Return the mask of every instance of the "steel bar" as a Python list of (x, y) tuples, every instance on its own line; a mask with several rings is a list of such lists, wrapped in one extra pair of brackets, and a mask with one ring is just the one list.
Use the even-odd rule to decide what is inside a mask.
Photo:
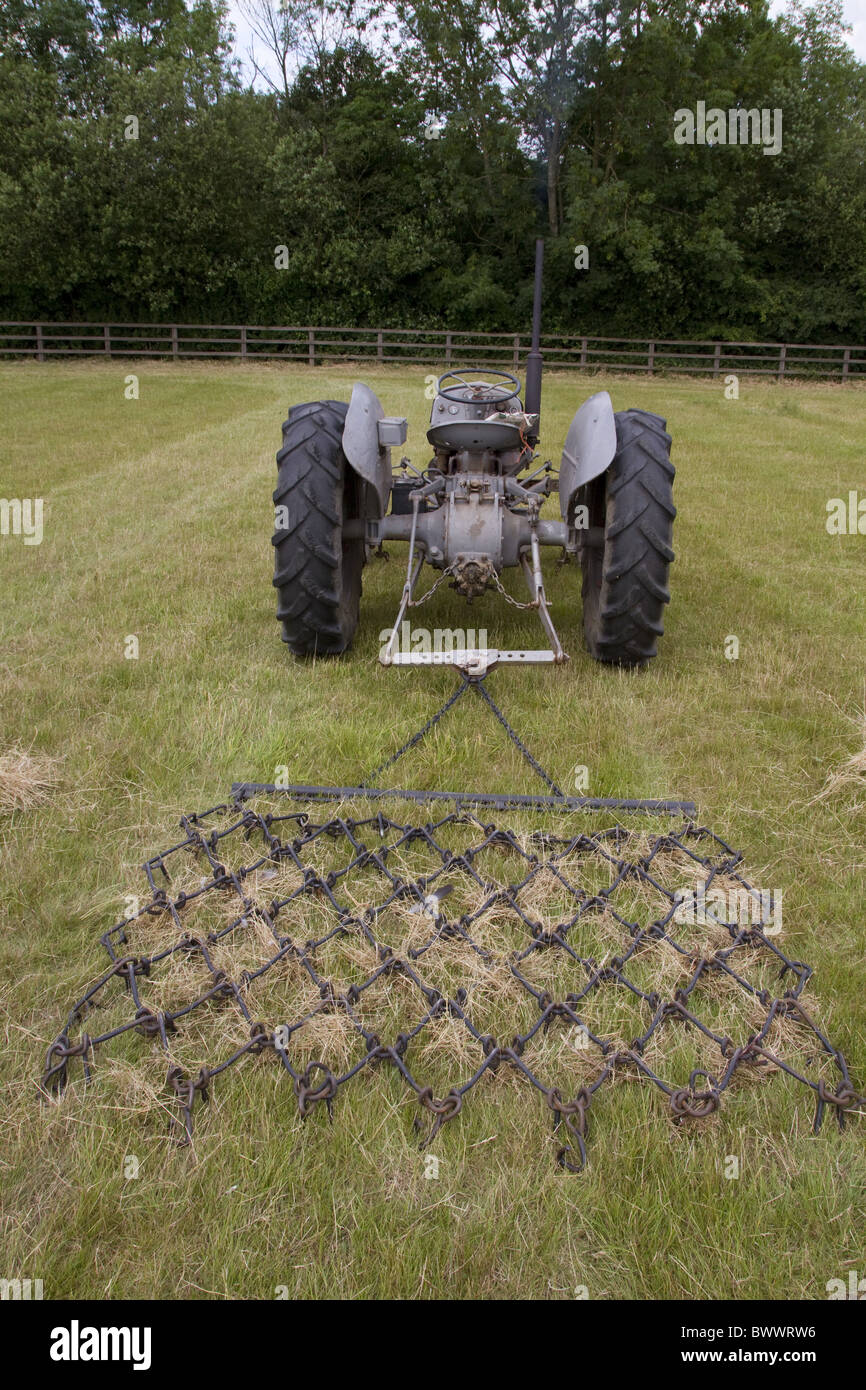
[(654, 814), (694, 816), (697, 808), (694, 802), (675, 799), (600, 798), (488, 792), (462, 792), (410, 789), (381, 789), (358, 786), (319, 786), (307, 784), (294, 784), (283, 787), (264, 783), (240, 782), (232, 785), (232, 796), (242, 802), (261, 795), (286, 795), (300, 800), (323, 801), (339, 801), (358, 798), (367, 799), (404, 799), (416, 802), (452, 802), (457, 807), (468, 805), (489, 806), (499, 809), (562, 810), (613, 810)]

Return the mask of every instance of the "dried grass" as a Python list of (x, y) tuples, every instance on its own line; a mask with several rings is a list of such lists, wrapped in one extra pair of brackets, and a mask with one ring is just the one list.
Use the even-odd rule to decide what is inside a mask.
[(854, 753), (838, 768), (829, 774), (822, 790), (806, 804), (812, 804), (826, 800), (837, 795), (844, 789), (854, 786), (866, 792), (866, 703), (864, 710), (853, 722), (857, 730), (859, 740), (862, 744), (860, 750)]
[(19, 745), (13, 745), (0, 755), (0, 814), (8, 815), (16, 811), (26, 811), (45, 805), (58, 781), (59, 760), (43, 754), (34, 755)]

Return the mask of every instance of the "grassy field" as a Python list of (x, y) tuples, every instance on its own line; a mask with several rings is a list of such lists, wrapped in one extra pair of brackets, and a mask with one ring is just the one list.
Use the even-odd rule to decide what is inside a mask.
[[(296, 781), (353, 783), (382, 760), (441, 703), (456, 681), (449, 671), (386, 672), (375, 663), (380, 633), (394, 616), (402, 582), (403, 546), (367, 568), (357, 644), (341, 662), (294, 663), (279, 639), (271, 577), (273, 458), (288, 403), (349, 394), (352, 369), (82, 363), (0, 367), (0, 496), (45, 499), (43, 544), (1, 537), (0, 750), (30, 750), (54, 780), (41, 807), (0, 811), (0, 939), (4, 1035), (0, 1192), (4, 1278), (42, 1278), (46, 1297), (274, 1297), (437, 1297), (633, 1298), (825, 1298), (827, 1280), (866, 1273), (863, 1118), (811, 1135), (811, 1096), (783, 1075), (731, 1093), (715, 1119), (676, 1129), (658, 1092), (636, 1085), (612, 1089), (592, 1112), (588, 1170), (576, 1177), (556, 1169), (544, 1102), (524, 1087), (479, 1088), (430, 1148), (441, 1160), (438, 1180), (426, 1180), (409, 1098), (388, 1068), (345, 1089), (330, 1128), (321, 1107), (302, 1125), (291, 1089), (257, 1063), (216, 1085), (190, 1151), (169, 1144), (167, 1100), (150, 1080), (165, 1075), (164, 1060), (142, 1039), (101, 1055), (86, 1095), (79, 1064), (61, 1102), (43, 1101), (36, 1084), (45, 1051), (73, 1001), (104, 967), (98, 935), (124, 916), (124, 895), (142, 891), (141, 860), (176, 841), (179, 814), (213, 806), (236, 780), (271, 780), (282, 764)], [(543, 443), (556, 459), (572, 413), (587, 392), (607, 386), (617, 409), (637, 405), (667, 416), (677, 469), (674, 593), (658, 661), (639, 675), (598, 668), (582, 650), (578, 571), (547, 561), (549, 599), (571, 663), (562, 671), (497, 671), (490, 690), (559, 784), (572, 788), (574, 766), (587, 766), (591, 795), (691, 797), (702, 822), (744, 852), (751, 881), (784, 892), (782, 950), (816, 968), (805, 999), (866, 1090), (864, 1018), (866, 835), (866, 536), (828, 536), (826, 502), (863, 486), (866, 392), (854, 388), (741, 383), (740, 400), (726, 400), (721, 383), (551, 375), (545, 386)], [(534, 790), (498, 725), (466, 702), (408, 757), (392, 785)], [(408, 414), (414, 462), (426, 463), (424, 373), (363, 368), (389, 413)], [(534, 619), (488, 596), (468, 611), (493, 645), (540, 645)], [(465, 627), (467, 609), (444, 585), (431, 604), (429, 626)], [(123, 394), (128, 373), (139, 375), (139, 400)], [(740, 1179), (725, 1179), (727, 1155), (740, 1158)], [(124, 658), (128, 636), (138, 637), (138, 660)], [(739, 659), (725, 658), (729, 636), (739, 637)]]

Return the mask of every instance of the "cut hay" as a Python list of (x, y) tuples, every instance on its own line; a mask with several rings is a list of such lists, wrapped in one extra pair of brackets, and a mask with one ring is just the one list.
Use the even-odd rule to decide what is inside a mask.
[(27, 811), (46, 804), (58, 780), (58, 760), (44, 755), (33, 755), (18, 744), (0, 754), (0, 815), (7, 815), (17, 811)]
[(864, 710), (851, 720), (857, 730), (858, 740), (862, 746), (859, 750), (851, 755), (837, 768), (829, 774), (822, 789), (806, 804), (814, 804), (828, 799), (853, 786), (866, 792), (866, 697), (864, 697)]

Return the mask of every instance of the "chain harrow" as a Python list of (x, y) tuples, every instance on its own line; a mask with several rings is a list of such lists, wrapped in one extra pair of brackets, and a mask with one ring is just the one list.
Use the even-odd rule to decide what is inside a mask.
[[(551, 1113), (559, 1166), (577, 1172), (586, 1164), (589, 1117), (600, 1093), (618, 1079), (647, 1083), (665, 1095), (675, 1124), (713, 1116), (736, 1077), (783, 1072), (814, 1093), (816, 1133), (829, 1106), (839, 1125), (866, 1101), (851, 1082), (845, 1060), (800, 1003), (811, 967), (786, 955), (760, 925), (712, 920), (723, 944), (699, 952), (685, 940), (676, 915), (682, 899), (662, 882), (672, 860), (710, 887), (725, 877), (756, 893), (738, 871), (742, 858), (712, 832), (689, 821), (666, 833), (614, 828), (566, 835), (536, 829), (521, 835), (456, 808), (434, 821), (399, 822), (380, 811), (358, 820), (339, 814), (317, 821), (307, 811), (277, 812), (238, 800), (180, 819), (183, 839), (143, 864), (150, 895), (142, 908), (101, 935), (108, 968), (79, 998), (47, 1053), (41, 1087), (59, 1096), (80, 1062), (85, 1081), (91, 1080), (97, 1053), (122, 1035), (136, 1035), (142, 1049), (160, 1049), (168, 1058), (167, 1089), (176, 1098), (178, 1143), (192, 1141), (194, 1116), (218, 1077), (250, 1058), (268, 1056), (283, 1069), (304, 1118), (323, 1104), (329, 1115), (344, 1086), (383, 1065), (394, 1069), (418, 1104), (414, 1125), (426, 1147), (484, 1079), (507, 1067), (540, 1095)], [(504, 968), (530, 1018), (527, 1027), (491, 1033), (476, 983), (444, 993), (430, 976), (442, 943), (457, 944), (478, 969)], [(420, 1076), (419, 1047), (439, 1019), (456, 1023), (473, 1061), (443, 1096)], [(236, 1018), (236, 1034), (217, 1063), (186, 1070), (175, 1058), (186, 1029), (228, 1007)], [(699, 1035), (717, 1057), (716, 1068), (665, 1079), (656, 1044), (680, 1025)], [(593, 1030), (592, 1002), (610, 990), (625, 990), (647, 1026), (628, 1046)], [(708, 983), (719, 979), (761, 1016), (735, 1039), (699, 1016)], [(381, 1038), (364, 1013), (369, 991), (399, 979), (415, 1002), (413, 1017), (393, 1036)], [(580, 1031), (590, 1075), (572, 1068), (573, 1094), (545, 1073), (544, 1039), (560, 1027)], [(323, 1056), (305, 1062), (299, 1039), (323, 1014), (339, 1014), (355, 1050), (345, 1066)], [(675, 953), (680, 982), (667, 998), (641, 981), (640, 964), (664, 948)], [(364, 948), (369, 963), (348, 987), (326, 972), (325, 957), (347, 944)], [(423, 940), (400, 952), (388, 943), (385, 924), (396, 906), (417, 914)], [(267, 943), (263, 959), (231, 975), (218, 962), (223, 947), (251, 946), (254, 932)], [(618, 953), (598, 961), (586, 951), (585, 932), (602, 917), (622, 941)], [(169, 1010), (150, 994), (158, 980), (183, 964), (188, 998)], [(267, 978), (288, 1015), (283, 1022), (253, 1017), (255, 989)], [(532, 976), (535, 964), (552, 954), (570, 987), (557, 998)], [(770, 1038), (783, 1019), (791, 1022), (805, 1061), (779, 1056)], [(546, 873), (554, 882), (557, 921), (544, 925), (533, 897)], [(658, 907), (641, 922), (622, 900), (637, 887)], [(455, 876), (477, 895), (473, 910), (450, 912)], [(408, 852), (429, 855), (432, 871), (409, 879), (399, 871)], [(220, 906), (219, 925), (194, 935), (190, 922), (202, 908)], [(296, 886), (278, 898), (258, 886), (285, 871), (295, 874)], [(756, 958), (774, 968), (775, 992), (747, 978)], [(292, 1015), (300, 980), (318, 996), (318, 1002)], [(360, 872), (373, 877), (363, 906), (348, 891)], [(92, 1024), (101, 1010), (122, 1009), (122, 1020), (100, 1032)], [(310, 940), (300, 935), (320, 911), (323, 928)], [(482, 871), (491, 856), (507, 870), (495, 879)], [(325, 871), (316, 861), (333, 846), (338, 863)], [(156, 932), (159, 943), (143, 951), (135, 938)], [(501, 950), (483, 944), (492, 919)], [(205, 877), (183, 892), (192, 863)], [(472, 842), (456, 853), (446, 842), (458, 835)]]

